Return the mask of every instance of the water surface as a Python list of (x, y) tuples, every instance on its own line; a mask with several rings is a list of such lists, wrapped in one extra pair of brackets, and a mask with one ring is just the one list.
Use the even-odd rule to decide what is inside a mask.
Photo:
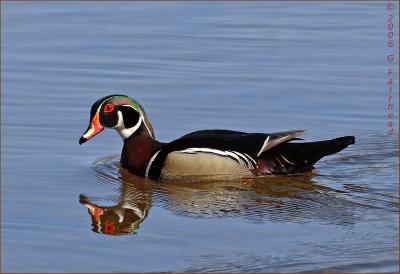
[[(385, 53), (386, 9), (384, 3), (364, 2), (287, 2), (200, 2), (56, 2), (2, 2), (2, 186), (2, 272), (61, 272), (230, 271), (284, 272), (299, 271), (398, 271), (398, 143), (395, 137), (387, 136), (387, 94)], [(169, 141), (194, 130), (219, 128), (253, 132), (270, 132), (305, 128), (308, 141), (355, 134), (357, 143), (340, 153), (320, 160), (314, 171), (294, 176), (273, 176), (250, 180), (163, 184), (139, 178), (119, 169), (118, 158), (123, 143), (115, 132), (105, 131), (82, 146), (77, 141), (87, 126), (91, 104), (100, 97), (117, 92), (132, 96), (144, 106), (160, 141)]]

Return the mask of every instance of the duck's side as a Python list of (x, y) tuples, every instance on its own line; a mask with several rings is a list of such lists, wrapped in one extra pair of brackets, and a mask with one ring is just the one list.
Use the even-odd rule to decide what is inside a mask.
[(121, 157), (121, 165), (134, 174), (158, 180), (172, 180), (185, 177), (231, 178), (248, 177), (271, 174), (288, 174), (306, 171), (312, 169), (314, 164), (323, 157), (340, 151), (356, 141), (352, 135), (329, 140), (314, 142), (295, 142), (304, 131), (297, 130), (273, 133), (249, 133), (226, 130), (205, 130), (193, 132), (169, 143), (162, 143), (155, 139), (153, 129), (142, 106), (134, 100), (124, 95), (111, 95), (102, 98), (95, 102), (91, 109), (90, 124), (84, 135), (80, 139), (78, 143), (82, 144), (106, 128), (112, 128), (116, 130), (124, 141)]
[(296, 143), (291, 141), (304, 131), (292, 131), (270, 134), (246, 133), (233, 131), (211, 130), (206, 130), (192, 133), (165, 145), (155, 152), (147, 166), (145, 176), (153, 179), (172, 180), (183, 177), (194, 177), (198, 176), (210, 178), (235, 178), (248, 177), (272, 174), (289, 174), (307, 171), (313, 168), (314, 164), (323, 157), (338, 152), (354, 142), (354, 137), (348, 136), (324, 141)]

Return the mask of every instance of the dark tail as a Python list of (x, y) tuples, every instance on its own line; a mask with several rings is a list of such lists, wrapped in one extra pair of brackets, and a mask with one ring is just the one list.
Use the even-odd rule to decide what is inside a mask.
[(351, 144), (355, 143), (355, 136), (344, 136), (346, 137), (341, 137), (330, 140), (319, 141), (315, 142), (297, 143), (285, 143), (274, 148), (263, 157), (266, 161), (273, 161), (275, 167), (272, 173), (283, 174), (306, 171), (312, 169), (313, 164), (314, 164), (323, 157), (329, 155), (339, 152)]

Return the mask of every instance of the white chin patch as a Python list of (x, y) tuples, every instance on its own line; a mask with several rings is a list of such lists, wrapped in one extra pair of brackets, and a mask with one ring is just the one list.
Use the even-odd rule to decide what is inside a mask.
[(140, 126), (142, 122), (142, 117), (139, 117), (138, 123), (134, 126), (130, 128), (125, 128), (124, 122), (123, 121), (123, 117), (121, 111), (118, 111), (118, 121), (117, 125), (113, 127), (119, 134), (124, 140), (130, 137)]

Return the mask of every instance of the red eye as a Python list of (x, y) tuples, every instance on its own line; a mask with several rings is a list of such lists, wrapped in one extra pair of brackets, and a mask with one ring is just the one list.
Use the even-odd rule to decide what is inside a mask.
[(112, 112), (114, 109), (114, 105), (112, 104), (106, 104), (104, 108), (104, 112)]

